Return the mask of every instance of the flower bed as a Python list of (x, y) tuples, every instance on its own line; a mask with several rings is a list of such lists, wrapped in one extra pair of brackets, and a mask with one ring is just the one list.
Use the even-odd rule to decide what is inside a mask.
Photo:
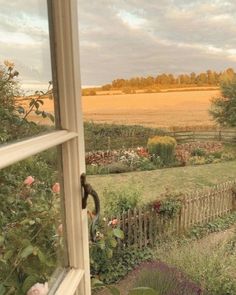
[(215, 163), (231, 160), (235, 158), (235, 155), (224, 150), (224, 145), (219, 142), (191, 142), (193, 143), (178, 144), (175, 148), (175, 152), (173, 160), (166, 165), (161, 155), (150, 153), (146, 147), (138, 147), (134, 149), (125, 149), (105, 151), (96, 151), (87, 153), (86, 156), (87, 174), (96, 174), (119, 173), (133, 171), (139, 171), (159, 169), (159, 168), (192, 165), (197, 165)]

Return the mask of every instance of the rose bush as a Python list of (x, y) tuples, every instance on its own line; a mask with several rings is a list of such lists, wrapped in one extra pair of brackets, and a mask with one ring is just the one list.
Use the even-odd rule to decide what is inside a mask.
[[(10, 294), (25, 295), (29, 289), (29, 294), (45, 294), (39, 284), (49, 280), (52, 273), (63, 261), (63, 242), (61, 221), (60, 214), (60, 204), (59, 185), (56, 181), (57, 175), (55, 164), (49, 165), (47, 161), (43, 160), (43, 155), (40, 154), (6, 168), (0, 171), (0, 201), (1, 205), (0, 210), (0, 270), (0, 290), (4, 290), (3, 295), (6, 291)], [(34, 288), (30, 289), (36, 282), (40, 283)], [(31, 175), (26, 176), (29, 171)], [(60, 255), (60, 260), (57, 259)], [(44, 289), (46, 291), (46, 284)]]

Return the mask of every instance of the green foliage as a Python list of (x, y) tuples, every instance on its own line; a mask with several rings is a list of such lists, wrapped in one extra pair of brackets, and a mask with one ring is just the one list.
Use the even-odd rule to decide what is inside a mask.
[[(152, 251), (148, 248), (140, 250), (141, 249), (130, 247), (128, 248), (122, 248), (124, 249), (114, 248), (113, 251), (113, 256), (109, 259), (108, 259), (102, 255), (100, 256), (102, 257), (96, 256), (96, 268), (91, 262), (91, 274), (106, 284), (110, 284), (116, 282), (121, 279), (125, 277), (132, 269), (143, 261), (150, 260), (153, 256)], [(92, 254), (91, 259), (95, 256)]]
[(98, 124), (91, 122), (85, 122), (84, 125), (85, 139), (85, 143), (86, 151), (118, 149), (126, 148), (130, 148), (140, 146), (145, 146), (147, 142), (148, 138), (157, 135), (164, 135), (165, 131), (160, 129), (154, 128), (150, 128), (138, 125), (134, 125), (130, 126), (129, 125), (107, 124)]
[(192, 156), (194, 157), (190, 157), (189, 160), (189, 164), (192, 165), (202, 165), (206, 164), (206, 160), (205, 157), (201, 156)]
[(172, 218), (176, 216), (179, 212), (182, 206), (182, 204), (180, 200), (175, 197), (171, 196), (172, 197), (167, 197), (166, 199), (161, 201), (161, 205), (159, 210), (159, 214), (169, 218)]
[(206, 154), (206, 150), (201, 148), (196, 148), (191, 152), (191, 156), (205, 156)]
[(118, 228), (114, 228), (110, 226), (105, 225), (103, 221), (103, 224), (100, 224), (99, 230), (97, 233), (97, 240), (94, 242), (90, 243), (90, 263), (91, 271), (92, 275), (95, 275), (100, 277), (101, 272), (106, 268), (106, 265), (109, 265), (114, 253), (115, 249), (117, 248), (118, 240), (124, 238), (124, 235), (122, 231)]
[(161, 215), (167, 218), (172, 218), (176, 216), (179, 212), (182, 206), (181, 197), (181, 193), (174, 192), (170, 192), (167, 190), (160, 196), (160, 200), (156, 200), (147, 205), (148, 208), (151, 208), (152, 211), (153, 209), (156, 213)]
[(24, 137), (28, 137), (50, 129), (50, 127), (44, 126), (39, 126), (33, 122), (28, 122), (27, 117), (32, 111), (36, 110), (38, 115), (42, 115), (44, 117), (49, 117), (52, 119), (54, 119), (52, 115), (48, 113), (44, 112), (40, 110), (40, 105), (44, 104), (40, 98), (42, 97), (42, 93), (39, 94), (37, 99), (31, 99), (29, 103), (29, 110), (27, 111), (20, 105), (16, 103), (16, 97), (21, 94), (17, 79), (19, 74), (14, 68), (14, 64), (5, 60), (5, 67), (1, 66), (0, 69), (0, 143), (4, 143), (12, 140), (21, 139)]
[(202, 165), (206, 164), (217, 163), (234, 160), (235, 158), (235, 154), (230, 152), (215, 152), (204, 155), (205, 156), (196, 155), (189, 158), (189, 162), (187, 162), (191, 165)]
[(199, 225), (193, 226), (193, 227), (189, 232), (187, 236), (192, 238), (196, 238), (198, 239), (203, 237), (211, 233), (216, 232), (224, 231), (225, 230), (231, 226), (236, 223), (236, 212), (234, 212), (226, 216), (217, 218), (215, 220), (203, 225)]
[[(22, 295), (36, 282), (43, 282), (47, 281), (57, 265), (57, 254), (63, 257), (62, 247), (63, 243), (62, 238), (58, 236), (55, 221), (60, 222), (60, 200), (58, 195), (54, 194), (51, 189), (57, 178), (56, 168), (54, 163), (50, 165), (40, 157), (42, 155), (38, 155), (13, 165), (0, 171), (0, 201), (1, 205), (0, 212), (0, 226), (1, 230), (0, 235), (0, 280), (2, 284), (0, 288), (5, 289), (11, 293)], [(34, 182), (30, 185), (24, 185), (24, 179), (31, 174), (34, 176)]]
[(152, 138), (149, 138), (148, 140), (147, 147), (150, 154), (153, 154), (160, 157), (163, 162), (164, 165), (168, 165), (172, 163), (174, 160), (174, 153), (176, 145), (176, 141), (174, 138), (167, 136), (156, 136)]
[(151, 161), (149, 158), (143, 157), (141, 158), (140, 158), (136, 165), (137, 169), (137, 170), (142, 171), (147, 171), (154, 170), (158, 168), (161, 168), (162, 164), (162, 160), (161, 162), (160, 157), (154, 157), (152, 158), (156, 158)]
[(123, 212), (133, 208), (137, 207), (140, 201), (141, 195), (138, 189), (134, 188), (133, 188), (128, 187), (116, 190), (109, 189), (105, 189), (103, 193), (103, 199), (105, 200), (104, 205), (104, 209), (105, 215), (110, 216), (116, 216), (123, 213)]
[(92, 290), (98, 291), (102, 289), (108, 289), (109, 292), (110, 290), (110, 294), (113, 295), (121, 295), (119, 290), (115, 287), (110, 285), (106, 285), (101, 281), (95, 278), (92, 278), (91, 281), (91, 286)]
[(221, 84), (221, 97), (214, 98), (212, 101), (212, 105), (210, 111), (209, 111), (215, 121), (221, 125), (224, 126), (236, 127), (236, 78), (234, 74), (234, 78), (226, 81)]

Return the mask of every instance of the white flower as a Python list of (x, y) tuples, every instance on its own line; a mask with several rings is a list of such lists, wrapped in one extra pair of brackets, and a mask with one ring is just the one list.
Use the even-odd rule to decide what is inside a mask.
[(27, 295), (47, 295), (49, 290), (48, 287), (48, 283), (46, 282), (45, 284), (37, 283), (34, 285), (28, 290)]

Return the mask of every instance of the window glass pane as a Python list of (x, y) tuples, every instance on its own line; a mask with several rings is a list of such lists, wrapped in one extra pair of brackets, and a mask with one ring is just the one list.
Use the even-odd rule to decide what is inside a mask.
[(50, 288), (63, 271), (67, 265), (67, 257), (65, 249), (65, 241), (63, 235), (63, 201), (62, 193), (63, 189), (61, 183), (62, 176), (60, 164), (61, 162), (61, 153), (59, 148), (53, 148), (22, 161), (0, 171), (0, 249), (0, 289), (11, 294), (25, 294), (31, 287), (37, 283), (44, 284), (48, 282)]
[(32, 0), (28, 1), (24, 0), (7, 2), (0, 0), (1, 9), (0, 14), (1, 23), (0, 26), (0, 124), (0, 144), (31, 136), (54, 129), (54, 107), (52, 91), (53, 86), (51, 81), (52, 79), (49, 40), (48, 18), (47, 9), (47, 1)]

